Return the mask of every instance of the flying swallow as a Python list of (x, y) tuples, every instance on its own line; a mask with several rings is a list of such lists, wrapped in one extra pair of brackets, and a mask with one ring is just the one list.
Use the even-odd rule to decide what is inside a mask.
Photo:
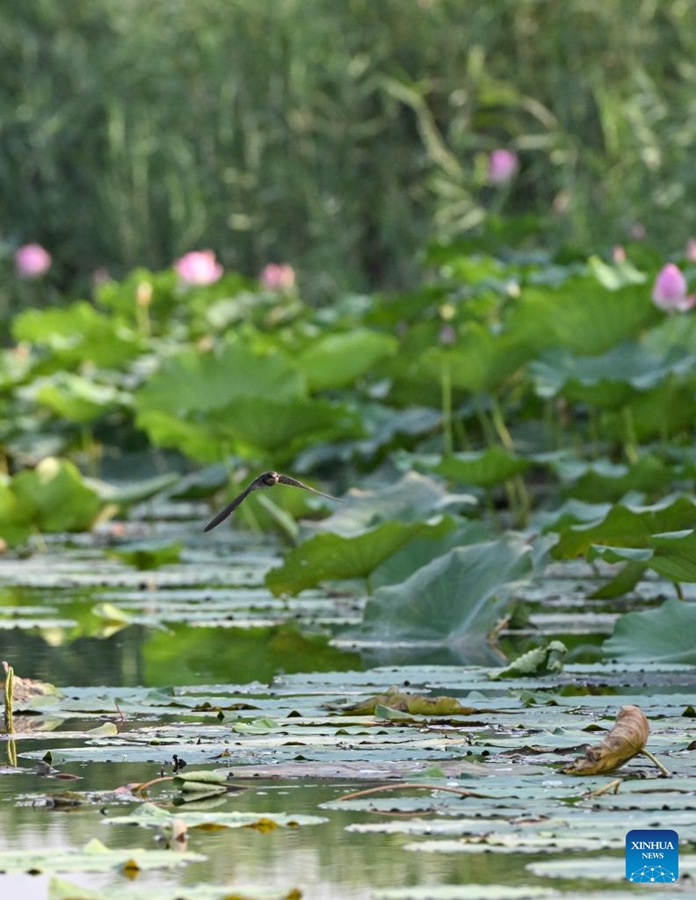
[(308, 491), (335, 501), (341, 502), (340, 498), (321, 492), (293, 478), (273, 471), (268, 471), (255, 478), (251, 483), (205, 526), (204, 532), (208, 532), (216, 527), (228, 517), (246, 498), (249, 494), (258, 489), (272, 487), (278, 484), (288, 485)]

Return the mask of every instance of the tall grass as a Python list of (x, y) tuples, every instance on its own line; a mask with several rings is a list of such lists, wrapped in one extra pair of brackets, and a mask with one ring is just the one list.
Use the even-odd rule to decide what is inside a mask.
[[(318, 298), (337, 289), (405, 285), (415, 275), (414, 254), (429, 235), (458, 236), (480, 226), (491, 209), (537, 215), (555, 238), (594, 247), (623, 240), (638, 223), (666, 250), (679, 250), (696, 226), (696, 62), (696, 19), (687, 0), (471, 0), (85, 0), (4, 4), (0, 17), (0, 240), (40, 240), (56, 255), (66, 280), (105, 265), (116, 273), (140, 263), (158, 268), (195, 246), (213, 246), (225, 263), (253, 275), (269, 259), (288, 260), (312, 277), (304, 286)], [(506, 196), (485, 186), (485, 153), (497, 146), (509, 146), (519, 151), (522, 171)]]

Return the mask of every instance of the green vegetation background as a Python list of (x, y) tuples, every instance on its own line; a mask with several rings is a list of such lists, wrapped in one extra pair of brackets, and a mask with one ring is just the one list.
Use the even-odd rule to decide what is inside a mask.
[[(116, 277), (141, 264), (157, 270), (196, 246), (213, 246), (226, 266), (252, 276), (271, 259), (287, 260), (307, 275), (302, 292), (319, 300), (338, 290), (407, 286), (418, 272), (417, 252), (431, 236), (449, 236), (480, 227), (495, 205), (508, 216), (526, 213), (547, 237), (597, 251), (644, 227), (651, 244), (673, 253), (696, 228), (696, 170), (691, 149), (696, 145), (696, 18), (689, 0), (340, 0), (73, 0), (68, 4), (34, 0), (30, 3), (3, 4), (0, 13), (0, 196), (0, 239), (12, 246), (35, 240), (49, 248), (56, 262), (55, 277), (70, 287), (104, 266)], [(485, 187), (485, 154), (499, 145), (518, 151), (522, 168), (508, 194)]]

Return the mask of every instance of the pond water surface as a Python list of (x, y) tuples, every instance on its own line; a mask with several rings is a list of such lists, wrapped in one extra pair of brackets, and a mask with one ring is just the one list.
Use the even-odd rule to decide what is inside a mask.
[[(617, 612), (589, 599), (591, 571), (581, 566), (554, 571), (524, 594), (532, 616), (524, 627), (501, 635), (501, 646), (513, 655), (550, 636), (564, 638), (571, 662), (561, 675), (501, 684), (451, 650), (408, 653), (402, 648), (361, 648), (340, 640), (341, 627), (359, 621), (363, 597), (352, 585), (333, 595), (310, 590), (292, 599), (275, 599), (263, 586), (263, 575), (278, 558), (278, 546), (269, 538), (231, 532), (204, 542), (176, 519), (126, 526), (124, 532), (53, 541), (27, 558), (0, 561), (0, 657), (13, 666), (16, 676), (51, 682), (60, 696), (29, 696), (15, 704), (15, 743), (18, 765), (4, 767), (0, 784), (0, 897), (66, 897), (57, 881), (66, 881), (104, 897), (184, 897), (197, 885), (221, 885), (218, 896), (285, 897), (295, 888), (306, 898), (605, 896), (620, 897), (634, 888), (623, 877), (623, 843), (627, 827), (676, 827), (683, 839), (695, 842), (693, 755), (688, 742), (696, 680), (690, 667), (651, 668), (596, 663), (602, 639), (610, 632)], [(580, 780), (559, 774), (559, 768), (610, 727), (618, 709), (629, 702), (641, 705), (652, 724), (651, 747), (674, 773), (669, 795), (648, 760), (630, 762), (619, 794), (589, 795), (612, 780), (606, 776)], [(338, 706), (386, 692), (392, 685), (414, 693), (456, 697), (471, 713), (428, 718), (390, 713), (388, 709), (344, 715)], [(184, 862), (137, 870), (116, 862), (106, 871), (92, 871), (79, 851), (95, 836), (109, 848), (174, 849)], [(181, 560), (145, 572), (109, 555), (109, 549), (133, 541), (182, 542)], [(145, 801), (181, 815), (206, 814), (206, 827), (189, 826), (182, 841), (164, 829), (110, 821), (143, 808)], [(141, 792), (132, 787), (174, 774), (184, 760), (183, 771), (223, 771), (232, 790), (190, 801), (173, 781), (162, 781)], [(13, 852), (48, 849), (52, 857), (23, 871)], [(378, 785), (395, 788), (401, 781), (423, 785), (347, 800), (339, 798)], [(251, 827), (226, 827), (224, 816), (249, 812)], [(655, 583), (631, 603), (649, 605), (664, 586)], [(273, 823), (280, 812), (298, 818), (298, 826)], [(682, 865), (681, 888), (688, 891), (693, 867)], [(563, 872), (563, 864), (580, 859), (588, 866)], [(186, 860), (184, 850), (203, 858)]]

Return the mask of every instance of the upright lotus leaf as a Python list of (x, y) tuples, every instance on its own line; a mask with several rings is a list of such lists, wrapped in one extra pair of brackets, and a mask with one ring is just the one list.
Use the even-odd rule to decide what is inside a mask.
[(270, 452), (278, 453), (286, 460), (300, 447), (311, 442), (358, 433), (359, 423), (345, 406), (307, 397), (305, 379), (282, 354), (256, 352), (238, 341), (226, 345), (220, 353), (200, 353), (189, 349), (166, 361), (135, 396), (137, 423), (145, 429), (156, 444), (178, 448), (193, 458), (212, 463), (232, 452), (254, 457)]
[(610, 265), (597, 256), (591, 256), (588, 260), (588, 266), (602, 286), (608, 290), (614, 291), (632, 284), (644, 284), (647, 280), (646, 274), (638, 269), (628, 260)]
[(315, 445), (303, 452), (302, 463), (307, 470), (319, 465), (327, 465), (338, 459), (343, 461), (356, 459), (373, 465), (392, 451), (396, 453), (405, 442), (412, 443), (417, 438), (423, 438), (441, 430), (442, 416), (440, 410), (424, 407), (414, 406), (404, 409), (397, 409), (375, 402), (354, 404), (363, 426), (363, 435), (351, 442), (333, 446)]
[(240, 398), (222, 410), (217, 411), (209, 417), (214, 433), (224, 446), (231, 444), (238, 453), (248, 458), (272, 453), (278, 465), (291, 459), (303, 447), (309, 444), (361, 435), (361, 425), (357, 416), (347, 405), (320, 398), (292, 398), (281, 400), (274, 397)]
[(141, 267), (135, 269), (120, 281), (110, 279), (97, 286), (96, 293), (97, 305), (108, 310), (112, 314), (117, 313), (135, 326), (142, 312), (137, 307), (146, 307), (149, 320), (158, 322), (167, 320), (178, 303), (185, 306), (185, 294), (176, 292), (177, 276), (173, 269), (156, 273)]
[(147, 428), (149, 414), (157, 411), (198, 422), (213, 410), (225, 410), (236, 401), (242, 399), (273, 398), (280, 401), (306, 396), (306, 385), (303, 376), (295, 370), (282, 354), (255, 353), (242, 342), (227, 343), (219, 352), (200, 352), (194, 349), (187, 349), (165, 360), (160, 369), (151, 376), (135, 396), (138, 421)]
[(600, 558), (608, 562), (627, 562), (634, 565), (639, 564), (652, 569), (665, 578), (678, 582), (696, 582), (696, 532), (692, 529), (651, 535), (648, 539), (646, 547), (616, 547), (601, 545), (591, 545), (587, 554), (589, 561)]
[(433, 471), (461, 484), (489, 488), (502, 483), (524, 472), (532, 465), (532, 461), (521, 457), (500, 446), (493, 446), (483, 451), (455, 453), (444, 457), (433, 467)]
[(696, 503), (690, 497), (673, 495), (651, 506), (633, 506), (621, 503), (615, 504), (599, 518), (588, 523), (572, 524), (568, 528), (555, 523), (552, 530), (561, 532), (558, 542), (551, 551), (555, 559), (570, 559), (586, 554), (592, 545), (606, 545), (610, 547), (640, 548), (650, 548), (653, 536), (664, 533), (696, 528)]
[(628, 285), (616, 291), (607, 291), (592, 277), (578, 277), (566, 281), (556, 289), (524, 288), (519, 302), (512, 310), (506, 322), (508, 329), (526, 336), (537, 344), (538, 348), (560, 346), (579, 354), (602, 354), (623, 341), (637, 336), (645, 329), (660, 322), (663, 315), (648, 299), (644, 285)]
[(168, 494), (173, 500), (184, 500), (208, 498), (229, 485), (230, 475), (228, 468), (221, 464), (215, 464), (196, 471), (177, 479), (178, 483)]
[(435, 520), (406, 523), (396, 521), (386, 522), (347, 538), (338, 534), (317, 534), (291, 550), (286, 556), (283, 565), (268, 572), (265, 579), (266, 586), (276, 595), (287, 594), (294, 595), (307, 588), (315, 586), (325, 580), (347, 580), (368, 577), (385, 560), (414, 538), (431, 536), (436, 540), (455, 527), (454, 519), (439, 517)]
[(213, 463), (228, 455), (230, 451), (229, 442), (207, 422), (188, 421), (173, 414), (153, 409), (139, 417), (138, 424), (145, 429), (151, 442), (157, 447), (174, 448), (194, 460), (206, 463)]
[(380, 564), (370, 576), (370, 585), (373, 591), (384, 585), (401, 583), (434, 559), (443, 555), (453, 548), (489, 540), (492, 536), (490, 530), (479, 520), (463, 521), (456, 528), (446, 532), (438, 539), (429, 534), (423, 537), (415, 536)]
[(621, 410), (608, 411), (603, 415), (601, 424), (603, 436), (608, 440), (624, 441), (626, 437), (626, 423), (630, 420), (631, 438), (634, 442), (645, 443), (651, 440), (660, 440), (664, 442), (667, 437), (674, 435), (691, 435), (696, 414), (696, 400), (693, 389), (690, 385), (671, 384), (657, 387), (651, 390), (639, 393), (632, 397)]
[(553, 532), (562, 533), (570, 530), (576, 526), (595, 524), (603, 519), (612, 509), (612, 503), (591, 503), (571, 498), (549, 513), (542, 513), (539, 518), (542, 527), (545, 533)]
[(181, 480), (180, 476), (173, 472), (144, 479), (125, 482), (112, 483), (92, 478), (86, 478), (84, 482), (94, 489), (102, 502), (124, 507), (143, 502), (163, 492), (173, 485), (178, 484)]
[[(45, 309), (29, 309), (16, 316), (12, 324), (12, 330), (15, 340), (49, 348), (53, 354), (56, 368), (90, 362), (99, 368), (120, 366), (143, 351), (142, 340), (116, 316), (99, 313), (88, 301), (79, 301), (66, 307)], [(52, 367), (44, 363), (44, 369)]]
[(436, 514), (457, 510), (463, 506), (476, 506), (476, 500), (472, 495), (448, 493), (440, 484), (424, 475), (411, 471), (390, 487), (374, 490), (349, 490), (343, 504), (335, 509), (332, 515), (320, 522), (309, 525), (307, 530), (334, 533), (346, 536), (356, 535), (379, 523), (396, 520), (406, 523), (417, 522)]
[(616, 622), (612, 636), (603, 642), (603, 651), (607, 658), (621, 658), (665, 664), (696, 664), (696, 604), (671, 599), (664, 602), (659, 608), (623, 614)]
[(50, 409), (55, 415), (80, 424), (90, 423), (104, 414), (118, 407), (126, 407), (130, 405), (130, 395), (110, 385), (102, 384), (79, 375), (67, 372), (58, 372), (51, 376), (34, 381), (29, 392), (37, 403)]
[(533, 569), (531, 546), (514, 535), (496, 540), (453, 549), (420, 569), (403, 583), (379, 588), (367, 603), (362, 624), (348, 633), (359, 639), (387, 643), (430, 643), (474, 647), (485, 644), (496, 623), (509, 610), (514, 598), (514, 591), (531, 578)]
[(311, 391), (349, 387), (359, 378), (372, 369), (383, 359), (394, 354), (397, 348), (397, 340), (393, 336), (361, 328), (348, 332), (325, 335), (315, 340), (295, 358), (295, 365), (306, 375), (308, 386)]
[(652, 453), (644, 453), (634, 462), (626, 464), (617, 464), (605, 458), (588, 462), (576, 460), (572, 468), (562, 465), (553, 467), (564, 483), (564, 493), (590, 503), (596, 503), (608, 500), (614, 502), (619, 500), (631, 491), (644, 492), (651, 492), (672, 484), (680, 472)]
[(0, 391), (4, 392), (12, 389), (26, 381), (32, 368), (34, 361), (31, 355), (22, 347), (0, 349)]
[(525, 340), (525, 336), (512, 331), (493, 332), (487, 325), (471, 321), (459, 327), (455, 344), (451, 347), (429, 346), (418, 361), (416, 370), (419, 376), (440, 384), (445, 378), (453, 387), (477, 394), (494, 391), (533, 356), (536, 349), (533, 344)]
[(562, 396), (572, 401), (581, 402), (605, 408), (612, 408), (624, 405), (636, 392), (643, 392), (653, 389), (671, 376), (689, 374), (696, 364), (696, 357), (683, 348), (673, 346), (661, 355), (652, 354), (642, 345), (634, 341), (627, 341), (598, 356), (580, 356), (563, 347), (550, 348), (530, 365), (530, 373), (534, 381), (537, 394), (544, 398)]
[(40, 530), (47, 532), (80, 531), (89, 529), (100, 511), (101, 503), (96, 491), (88, 486), (73, 463), (67, 460), (50, 457), (41, 461), (34, 470), (24, 470), (12, 478), (12, 490), (25, 517), (30, 515), (32, 523)]
[[(209, 329), (208, 312), (217, 304), (225, 301), (232, 302), (238, 293), (249, 287), (249, 282), (237, 273), (226, 272), (221, 279), (210, 285), (182, 288), (174, 268), (158, 272), (152, 272), (144, 268), (136, 268), (121, 281), (109, 280), (100, 285), (96, 292), (96, 301), (99, 306), (117, 313), (134, 327), (144, 328), (156, 334), (169, 332), (175, 323), (185, 321), (198, 332)], [(218, 325), (218, 331), (223, 330), (224, 325)]]
[(33, 531), (32, 516), (32, 510), (22, 504), (13, 490), (10, 478), (4, 475), (0, 475), (0, 540), (10, 547), (18, 546), (25, 542)]

